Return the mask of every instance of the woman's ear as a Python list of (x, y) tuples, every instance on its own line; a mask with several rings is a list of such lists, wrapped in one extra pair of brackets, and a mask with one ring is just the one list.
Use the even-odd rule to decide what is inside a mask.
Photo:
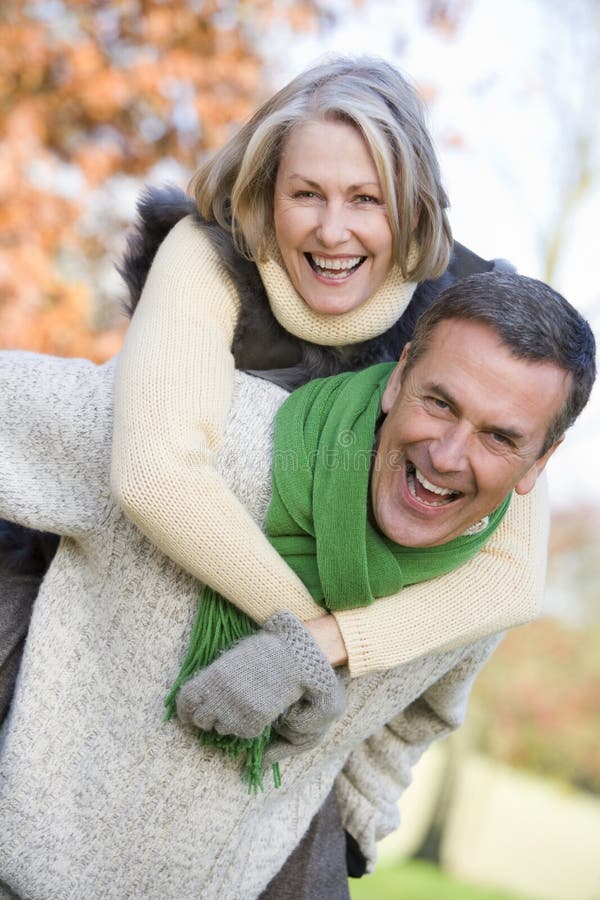
[(404, 369), (409, 343), (407, 343), (403, 350), (399, 361), (393, 371), (388, 381), (381, 400), (381, 408), (383, 413), (387, 414), (393, 405), (400, 389), (402, 381), (402, 373)]

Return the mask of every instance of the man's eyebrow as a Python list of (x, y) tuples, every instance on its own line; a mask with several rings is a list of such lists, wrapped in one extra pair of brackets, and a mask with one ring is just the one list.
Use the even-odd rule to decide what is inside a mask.
[(499, 434), (512, 440), (516, 444), (518, 444), (524, 440), (525, 436), (521, 433), (511, 428), (500, 425), (490, 425), (485, 428), (490, 433)]
[(459, 409), (459, 403), (448, 390), (437, 382), (429, 382), (424, 385), (426, 392), (436, 394), (441, 399), (454, 409)]
[[(446, 388), (436, 382), (430, 382), (425, 387), (427, 392), (435, 394), (446, 403), (455, 411), (460, 411), (460, 404)], [(503, 435), (518, 444), (525, 439), (525, 435), (511, 427), (507, 426), (489, 424), (484, 427), (486, 431)]]

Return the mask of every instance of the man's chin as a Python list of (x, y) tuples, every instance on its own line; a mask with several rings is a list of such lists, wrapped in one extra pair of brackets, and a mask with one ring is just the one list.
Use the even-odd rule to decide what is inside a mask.
[(458, 524), (454, 521), (446, 523), (416, 522), (413, 517), (411, 521), (390, 523), (384, 521), (377, 525), (378, 530), (392, 541), (402, 546), (418, 549), (427, 549), (445, 544), (461, 536), (472, 523), (466, 523), (462, 521)]

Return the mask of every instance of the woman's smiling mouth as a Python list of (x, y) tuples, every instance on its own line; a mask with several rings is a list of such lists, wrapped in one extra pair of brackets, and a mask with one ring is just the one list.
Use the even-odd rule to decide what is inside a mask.
[(314, 272), (321, 277), (333, 281), (343, 281), (355, 272), (363, 263), (367, 256), (341, 257), (331, 258), (309, 253), (305, 253), (304, 255)]

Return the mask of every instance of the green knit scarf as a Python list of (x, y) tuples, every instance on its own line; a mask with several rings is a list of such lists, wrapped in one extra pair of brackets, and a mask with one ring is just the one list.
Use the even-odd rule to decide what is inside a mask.
[[(317, 603), (332, 611), (367, 605), (379, 597), (392, 595), (407, 585), (441, 576), (470, 560), (496, 530), (508, 508), (510, 496), (490, 515), (487, 527), (477, 534), (463, 535), (443, 545), (429, 548), (411, 548), (398, 545), (377, 531), (368, 520), (369, 475), (374, 454), (375, 431), (381, 412), (381, 397), (395, 364), (386, 362), (357, 373), (348, 373), (313, 381), (291, 394), (281, 407), (276, 418), (273, 465), (273, 491), (265, 528), (272, 544), (301, 579)], [(186, 658), (166, 702), (168, 719), (174, 712), (177, 693), (181, 685), (235, 642), (256, 630), (255, 622), (207, 586), (202, 592)], [(217, 747), (233, 757), (245, 755), (245, 776), (251, 790), (262, 788), (262, 756), (272, 734), (269, 726), (260, 737), (252, 740), (201, 732), (198, 740)], [(281, 782), (277, 764), (273, 773), (276, 786)]]

